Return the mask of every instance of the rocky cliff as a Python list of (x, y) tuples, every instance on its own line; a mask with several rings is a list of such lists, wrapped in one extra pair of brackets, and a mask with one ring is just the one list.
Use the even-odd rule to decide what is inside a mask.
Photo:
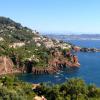
[(1, 56), (0, 59), (0, 75), (8, 73), (12, 73), (13, 71), (13, 69), (14, 65), (12, 61), (9, 57), (3, 56)]

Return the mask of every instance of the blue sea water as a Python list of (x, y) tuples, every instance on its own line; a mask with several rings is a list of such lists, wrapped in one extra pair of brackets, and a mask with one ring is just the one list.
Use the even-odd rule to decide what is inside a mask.
[[(27, 74), (23, 74), (17, 75), (21, 80), (33, 83), (48, 82), (54, 83), (54, 84), (58, 83), (62, 83), (66, 81), (67, 79), (75, 77), (79, 77), (85, 80), (86, 82), (86, 83), (90, 84), (94, 84), (93, 83), (97, 85), (99, 88), (100, 86), (100, 52), (90, 53), (91, 52), (85, 53), (80, 52), (78, 53), (77, 54), (79, 58), (79, 61), (81, 65), (80, 68), (71, 69), (71, 68), (64, 69), (63, 71), (59, 71), (57, 74), (49, 75), (39, 75)], [(84, 47), (91, 47), (100, 48), (100, 40), (67, 40), (70, 42), (76, 45)]]

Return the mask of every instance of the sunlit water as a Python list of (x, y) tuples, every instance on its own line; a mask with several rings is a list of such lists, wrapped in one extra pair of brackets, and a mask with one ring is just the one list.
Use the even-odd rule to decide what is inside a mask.
[[(23, 74), (17, 75), (19, 79), (29, 82), (35, 83), (46, 82), (50, 82), (55, 84), (58, 83), (62, 83), (66, 81), (67, 79), (75, 77), (79, 77), (85, 80), (87, 84), (88, 83), (93, 83), (100, 87), (100, 53), (84, 53), (81, 52), (77, 53), (77, 54), (79, 58), (79, 61), (81, 65), (80, 68), (71, 69), (71, 68), (64, 69), (64, 70), (57, 73), (58, 74), (48, 75), (39, 75), (27, 74)], [(70, 40), (70, 42), (76, 45), (78, 45), (84, 47), (91, 47), (100, 48), (100, 40), (77, 40), (79, 41), (74, 40)]]

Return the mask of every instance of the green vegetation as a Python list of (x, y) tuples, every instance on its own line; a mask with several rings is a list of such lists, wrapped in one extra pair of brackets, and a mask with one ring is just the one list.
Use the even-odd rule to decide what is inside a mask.
[(48, 51), (45, 47), (41, 46), (43, 47), (35, 47), (37, 46), (33, 43), (29, 43), (31, 44), (26, 44), (25, 46), (18, 48), (12, 50), (12, 54), (9, 55), (9, 57), (15, 61), (17, 61), (14, 63), (17, 63), (18, 60), (19, 62), (22, 66), (25, 62), (26, 61), (30, 59), (31, 59), (34, 64), (34, 67), (41, 67), (39, 66), (43, 67), (47, 67), (45, 66), (49, 63), (46, 61), (50, 58), (50, 54), (49, 49)]
[(90, 85), (84, 84), (86, 83), (82, 80), (78, 78), (74, 79), (73, 77), (73, 79), (69, 79), (69, 80), (62, 84), (53, 85), (49, 83), (41, 83), (39, 87), (38, 85), (37, 88), (33, 90), (32, 89), (32, 85), (31, 83), (27, 83), (22, 81), (20, 81), (16, 78), (13, 76), (2, 76), (0, 79), (0, 100), (35, 100), (33, 99), (36, 95), (40, 96), (44, 96), (48, 99), (46, 100), (100, 100), (100, 89), (98, 88), (94, 85)]
[[(36, 66), (41, 67), (39, 66), (44, 67), (42, 66), (46, 67), (48, 63), (48, 59), (50, 58), (50, 51), (46, 49), (46, 48), (42, 46), (40, 47), (35, 47), (37, 46), (33, 43), (27, 44), (26, 45), (19, 48), (9, 48), (8, 43), (6, 42), (0, 42), (0, 56), (1, 56), (5, 55), (10, 57), (16, 66), (16, 64), (19, 64), (17, 62), (22, 65), (24, 64), (26, 60), (30, 59), (35, 63), (34, 66), (35, 68)], [(22, 67), (21, 65), (20, 67)]]
[(37, 91), (35, 91), (37, 94), (41, 96), (42, 95), (44, 95), (47, 99), (48, 100), (100, 100), (100, 89), (96, 88), (96, 86), (94, 85), (90, 85), (84, 84), (86, 83), (82, 80), (78, 78), (74, 79), (75, 78), (71, 79), (70, 79), (66, 82), (62, 84), (58, 85), (53, 85), (53, 86), (46, 84), (41, 84), (41, 87), (39, 87), (38, 86)]
[(21, 24), (15, 22), (9, 18), (1, 17), (0, 18), (0, 37), (3, 37), (5, 41), (9, 42), (7, 41), (11, 42), (10, 43), (23, 41), (27, 41), (31, 40), (34, 35), (34, 33), (32, 33), (32, 30), (26, 27), (22, 27)]
[(33, 100), (33, 98), (35, 94), (32, 90), (31, 88), (31, 84), (20, 81), (16, 78), (13, 76), (4, 76), (0, 78), (0, 100)]
[[(15, 67), (18, 66), (23, 67), (23, 66), (27, 60), (28, 61), (30, 58), (34, 64), (34, 67), (47, 67), (48, 63), (48, 59), (50, 58), (50, 53), (48, 49), (44, 46), (42, 42), (41, 41), (41, 45), (40, 47), (36, 46), (36, 44), (34, 40), (32, 39), (35, 37), (37, 37), (38, 33), (39, 32), (34, 32), (30, 29), (26, 27), (22, 27), (21, 24), (17, 23), (12, 20), (8, 18), (2, 17), (0, 17), (0, 38), (4, 38), (2, 39), (4, 40), (0, 41), (0, 56), (7, 56), (11, 58), (15, 65)], [(12, 43), (24, 43), (26, 44), (20, 47), (12, 48), (9, 46), (14, 44)]]

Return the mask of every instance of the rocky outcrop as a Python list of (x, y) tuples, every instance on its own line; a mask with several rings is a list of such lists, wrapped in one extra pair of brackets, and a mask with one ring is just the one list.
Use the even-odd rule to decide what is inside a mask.
[(80, 51), (83, 52), (100, 52), (100, 49), (92, 48), (81, 48)]
[(8, 74), (17, 73), (21, 73), (21, 70), (17, 69), (14, 68), (14, 65), (12, 61), (9, 57), (4, 56), (0, 56), (0, 75)]
[(3, 75), (1, 74), (11, 73), (13, 70), (13, 65), (14, 67), (12, 60), (11, 62), (11, 58), (10, 60), (9, 58), (5, 56), (1, 56), (0, 59), (0, 74)]
[(100, 52), (100, 49), (94, 48), (89, 48), (85, 47), (73, 46), (72, 44), (72, 49), (76, 52), (80, 52), (78, 51), (85, 52)]
[(59, 60), (55, 60), (54, 58), (54, 60), (50, 62), (50, 66), (49, 66), (45, 68), (40, 68), (42, 67), (38, 68), (33, 67), (32, 69), (32, 73), (37, 75), (38, 74), (52, 74), (56, 73), (61, 70), (62, 70), (67, 67), (71, 67), (71, 68), (75, 67), (79, 67), (81, 65), (77, 62), (78, 63), (73, 63), (69, 61), (68, 61), (65, 59)]

